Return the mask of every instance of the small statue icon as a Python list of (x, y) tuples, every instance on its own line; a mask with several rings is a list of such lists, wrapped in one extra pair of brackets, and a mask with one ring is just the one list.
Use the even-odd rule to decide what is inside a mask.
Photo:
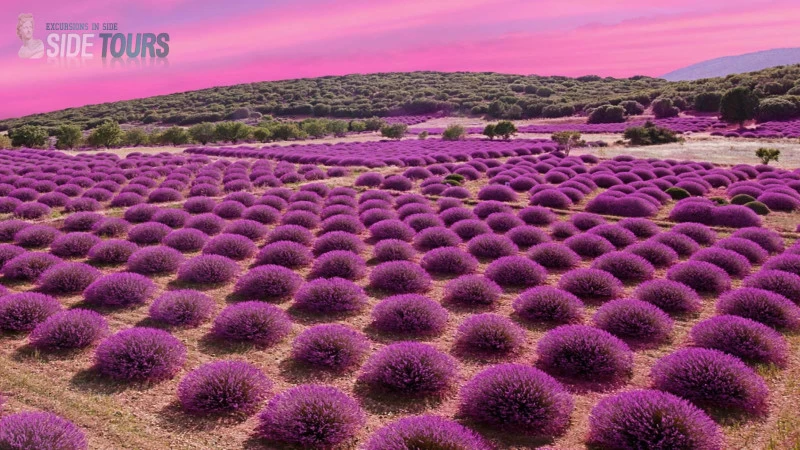
[(18, 57), (25, 59), (36, 59), (44, 57), (44, 48), (43, 41), (33, 37), (34, 25), (33, 15), (29, 13), (23, 13), (18, 16), (17, 33), (18, 37), (22, 40), (23, 44), (18, 53)]

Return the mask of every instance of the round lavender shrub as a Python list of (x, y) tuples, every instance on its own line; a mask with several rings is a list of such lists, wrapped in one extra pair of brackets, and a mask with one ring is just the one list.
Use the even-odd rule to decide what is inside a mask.
[(771, 270), (778, 270), (800, 275), (800, 255), (787, 253), (769, 259), (762, 267), (762, 269)]
[(98, 371), (103, 375), (117, 380), (128, 381), (147, 381), (152, 382), (170, 379), (174, 377), (184, 364), (186, 357), (186, 348), (181, 342), (166, 331), (141, 327), (133, 327), (119, 332), (107, 338), (97, 347), (95, 355), (95, 364)]
[(47, 412), (21, 412), (9, 415), (0, 420), (0, 448), (11, 450), (27, 450), (42, 449), (65, 450), (88, 450), (88, 443), (82, 430), (71, 422), (54, 414)]
[(204, 255), (218, 255), (233, 260), (239, 261), (250, 258), (255, 254), (257, 249), (254, 243), (246, 237), (236, 234), (221, 234), (208, 240), (204, 246), (202, 251)]
[(537, 348), (538, 359), (537, 364), (548, 373), (576, 382), (616, 383), (627, 379), (632, 375), (633, 365), (633, 354), (628, 346), (622, 341), (606, 331), (583, 325), (563, 325), (546, 333), (539, 341)]
[(370, 286), (376, 289), (396, 294), (425, 292), (431, 288), (431, 280), (429, 276), (422, 267), (413, 263), (406, 261), (389, 261), (378, 265), (373, 268), (370, 274)]
[(488, 306), (494, 304), (500, 297), (502, 290), (497, 284), (485, 277), (476, 275), (465, 275), (448, 282), (444, 289), (445, 293), (442, 302), (449, 303), (470, 307), (480, 306)]
[(586, 258), (595, 258), (607, 253), (613, 252), (615, 250), (615, 246), (602, 236), (585, 233), (567, 238), (564, 242), (564, 245), (579, 255)]
[(641, 218), (627, 218), (618, 222), (618, 225), (632, 232), (638, 239), (648, 238), (660, 233), (661, 230), (659, 226), (649, 219)]
[(315, 260), (308, 278), (341, 278), (353, 281), (358, 280), (364, 277), (366, 273), (366, 263), (360, 256), (348, 251), (332, 251), (324, 254)]
[(383, 183), (384, 179), (383, 175), (379, 173), (375, 172), (368, 172), (360, 175), (354, 182), (354, 186), (358, 186), (375, 187), (379, 186)]
[(693, 313), (699, 311), (701, 307), (701, 300), (695, 291), (690, 287), (686, 285), (675, 281), (664, 279), (656, 279), (642, 284), (634, 291), (633, 297), (637, 299), (654, 305), (666, 312), (672, 314), (680, 314)]
[(508, 237), (500, 235), (490, 234), (484, 234), (475, 237), (468, 242), (467, 247), (469, 253), (479, 258), (494, 259), (506, 256), (510, 256), (518, 253), (519, 249)]
[(233, 293), (241, 298), (250, 300), (281, 301), (292, 297), (297, 291), (302, 283), (302, 279), (291, 270), (281, 266), (273, 265), (263, 265), (252, 269), (237, 280)]
[(521, 209), (518, 213), (518, 215), (527, 225), (542, 226), (549, 225), (557, 220), (557, 217), (549, 208), (537, 206), (532, 206)]
[(138, 204), (127, 209), (124, 214), (124, 219), (131, 223), (141, 223), (148, 222), (156, 212), (160, 210), (158, 206), (147, 204)]
[(252, 220), (262, 224), (271, 224), (277, 222), (280, 216), (280, 211), (272, 206), (266, 205), (254, 205), (244, 210), (241, 217), (247, 220)]
[(128, 271), (146, 275), (154, 275), (173, 274), (177, 271), (184, 259), (182, 254), (178, 251), (170, 247), (164, 246), (156, 246), (154, 247), (145, 247), (134, 252), (129, 258), (127, 264)]
[(313, 246), (313, 252), (316, 257), (332, 251), (348, 251), (359, 255), (364, 249), (364, 245), (361, 239), (356, 235), (341, 231), (333, 231), (325, 234), (317, 239)]
[(215, 235), (220, 233), (224, 229), (226, 222), (225, 220), (218, 216), (210, 213), (204, 213), (192, 217), (186, 222), (185, 227), (187, 228), (196, 229), (208, 235)]
[(499, 285), (503, 287), (522, 288), (532, 287), (544, 283), (547, 276), (546, 270), (541, 266), (530, 259), (519, 256), (508, 256), (499, 258), (491, 263), (485, 270), (485, 276)]
[(313, 259), (308, 247), (298, 243), (289, 241), (278, 241), (266, 245), (260, 250), (255, 259), (255, 265), (276, 265), (292, 269), (304, 267), (310, 264)]
[(123, 240), (106, 240), (98, 243), (91, 248), (88, 253), (88, 257), (89, 261), (98, 264), (119, 264), (127, 262), (129, 258), (138, 248), (136, 244)]
[(256, 434), (267, 441), (305, 448), (334, 448), (352, 439), (365, 424), (366, 416), (356, 400), (334, 387), (322, 385), (299, 385), (273, 397), (265, 408), (259, 415), (259, 424)]
[(431, 415), (406, 417), (395, 421), (377, 430), (368, 441), (365, 450), (407, 450), (413, 448), (417, 448), (421, 445), (428, 445), (431, 449), (476, 450), (487, 450), (491, 448), (478, 434), (452, 420), (443, 417)]
[(358, 378), (358, 382), (362, 383), (374, 391), (380, 391), (399, 396), (404, 398), (438, 396), (442, 395), (453, 387), (457, 373), (456, 361), (450, 356), (427, 344), (411, 342), (401, 342), (386, 346), (372, 355), (364, 365)]
[(367, 303), (367, 298), (362, 288), (348, 280), (337, 278), (320, 278), (305, 284), (300, 288), (295, 296), (295, 305), (298, 309), (317, 314), (344, 313), (354, 312), (363, 308)]
[(33, 330), (38, 325), (43, 322), (49, 317), (61, 310), (61, 305), (55, 298), (42, 294), (30, 292), (22, 292), (24, 293), (11, 294), (0, 296), (0, 330), (8, 332), (28, 332)]
[(78, 232), (61, 235), (54, 240), (50, 247), (50, 252), (55, 255), (64, 258), (80, 258), (85, 257), (93, 246), (100, 242), (100, 238), (91, 234), (83, 232)]
[(404, 241), (393, 239), (379, 241), (373, 248), (373, 257), (377, 262), (398, 261), (403, 260), (408, 261), (412, 260), (416, 254), (414, 248), (408, 243)]
[(478, 200), (491, 200), (505, 202), (513, 202), (517, 201), (517, 194), (512, 188), (502, 185), (487, 185), (480, 190), (478, 194)]
[(629, 450), (649, 449), (658, 450), (686, 449), (707, 450), (723, 450), (723, 436), (718, 426), (701, 410), (685, 400), (668, 393), (654, 390), (636, 390), (624, 392), (602, 399), (592, 410), (589, 417), (589, 443), (598, 448)]
[(583, 319), (584, 304), (578, 298), (569, 292), (548, 286), (541, 286), (524, 291), (514, 301), (512, 306), (516, 314), (523, 319), (533, 322), (543, 322), (557, 324), (581, 323)]
[(163, 224), (171, 228), (181, 228), (183, 226), (190, 216), (187, 212), (181, 210), (168, 208), (170, 209), (163, 209), (155, 213), (150, 221)]
[(80, 293), (96, 279), (100, 276), (100, 272), (96, 269), (84, 263), (66, 262), (54, 265), (43, 272), (37, 279), (37, 286), (42, 292), (53, 295), (72, 295)]
[(21, 230), (31, 226), (31, 224), (27, 222), (20, 220), (13, 219), (11, 220), (7, 220), (0, 222), (0, 242), (10, 242), (14, 240), (14, 236)]
[(691, 257), (691, 261), (701, 261), (710, 263), (724, 270), (730, 277), (740, 278), (745, 276), (750, 272), (751, 266), (749, 261), (743, 256), (733, 251), (715, 247), (700, 250)]
[(385, 298), (374, 307), (372, 311), (373, 327), (379, 331), (386, 333), (414, 336), (435, 336), (441, 334), (445, 329), (448, 318), (448, 313), (440, 304), (427, 297), (415, 294), (402, 294)]
[(214, 208), (216, 204), (214, 200), (210, 198), (202, 196), (193, 196), (185, 201), (183, 205), (183, 209), (191, 214), (195, 214), (210, 213)]
[(414, 237), (414, 247), (420, 251), (427, 251), (444, 247), (454, 247), (461, 243), (461, 239), (455, 232), (443, 227), (433, 227), (423, 230)]
[(604, 301), (616, 298), (622, 294), (623, 286), (621, 282), (608, 272), (596, 269), (575, 269), (564, 274), (559, 280), (558, 287), (561, 289), (571, 293), (582, 300), (587, 300)]
[(551, 241), (551, 238), (547, 233), (537, 227), (527, 225), (515, 227), (505, 234), (514, 244), (521, 248), (526, 248)]
[(689, 261), (676, 265), (668, 270), (666, 276), (667, 279), (681, 283), (693, 289), (700, 295), (718, 295), (725, 291), (729, 290), (731, 286), (731, 281), (729, 276), (724, 270), (713, 264), (701, 261)]
[(566, 270), (574, 268), (580, 263), (580, 256), (567, 246), (556, 243), (542, 243), (530, 248), (526, 256), (548, 270)]
[(30, 202), (26, 203), (22, 203), (14, 209), (14, 216), (21, 219), (32, 220), (39, 219), (50, 215), (51, 211), (50, 207), (44, 204), (36, 202)]
[(254, 366), (244, 361), (222, 360), (204, 364), (190, 372), (183, 378), (178, 386), (177, 395), (183, 410), (192, 414), (215, 415), (238, 414), (246, 416), (254, 413), (267, 397), (272, 386), (270, 379), (260, 370)]
[(379, 241), (389, 239), (395, 239), (405, 241), (410, 241), (414, 238), (415, 232), (413, 228), (401, 221), (396, 219), (386, 219), (373, 224), (369, 228), (370, 235), (374, 240)]
[(32, 225), (22, 229), (14, 235), (14, 241), (16, 245), (27, 248), (39, 248), (48, 247), (61, 233), (53, 227), (46, 225)]
[(241, 216), (245, 209), (245, 206), (238, 202), (234, 201), (222, 201), (213, 208), (212, 213), (224, 219), (235, 219), (241, 217)]
[(455, 223), (451, 226), (451, 230), (463, 240), (470, 240), (475, 237), (480, 235), (492, 233), (492, 229), (484, 222), (478, 219), (466, 219)]
[(108, 326), (106, 320), (97, 312), (81, 309), (75, 309), (55, 313), (36, 326), (30, 336), (30, 343), (36, 349), (48, 351), (55, 351), (81, 349), (91, 346), (105, 336), (108, 332)]
[(174, 326), (179, 326), (196, 327), (210, 320), (216, 308), (216, 304), (212, 298), (200, 292), (188, 289), (184, 290), (167, 291), (154, 301), (149, 310), (149, 317), (155, 321)]
[(700, 245), (706, 246), (711, 245), (717, 240), (717, 234), (712, 229), (705, 225), (698, 223), (686, 222), (675, 225), (670, 231), (683, 234), (689, 237)]
[(291, 320), (284, 311), (273, 305), (258, 301), (248, 301), (227, 306), (214, 320), (211, 332), (212, 336), (222, 341), (246, 342), (265, 347), (273, 345), (283, 340), (291, 330)]
[(800, 276), (791, 273), (778, 270), (762, 270), (745, 278), (742, 286), (761, 289), (777, 293), (790, 300), (796, 304), (800, 302)]
[(659, 242), (649, 240), (641, 243), (634, 244), (626, 248), (624, 251), (640, 257), (644, 259), (648, 262), (655, 268), (662, 268), (671, 266), (678, 261), (679, 256), (677, 252), (670, 247)]
[(365, 336), (350, 327), (338, 324), (325, 324), (312, 327), (306, 330), (295, 339), (292, 346), (292, 358), (297, 361), (307, 366), (315, 369), (341, 372), (358, 366), (364, 358), (370, 349), (369, 342)]
[(460, 391), (459, 413), (471, 421), (498, 431), (516, 434), (546, 436), (554, 436), (563, 433), (568, 426), (573, 408), (573, 399), (560, 383), (542, 371), (526, 365), (516, 364), (501, 364), (484, 370), (471, 379)]
[(677, 351), (657, 361), (650, 372), (654, 388), (682, 397), (703, 409), (730, 412), (740, 412), (758, 415), (766, 414), (768, 407), (768, 389), (762, 378), (737, 358), (717, 350), (698, 348), (686, 348)]
[(717, 302), (716, 306), (718, 314), (734, 315), (750, 319), (776, 329), (794, 330), (800, 328), (800, 308), (784, 296), (767, 290), (746, 287), (730, 291), (722, 295)]
[(421, 267), (431, 274), (439, 275), (452, 276), (462, 275), (472, 273), (477, 269), (478, 261), (473, 256), (458, 248), (454, 247), (440, 247), (427, 252), (420, 262)]
[(102, 276), (87, 287), (83, 293), (85, 302), (91, 305), (108, 307), (119, 306), (129, 306), (143, 304), (155, 293), (156, 287), (152, 281), (145, 276), (134, 273), (122, 272)]
[(0, 270), (4, 267), (7, 262), (20, 255), (26, 252), (23, 248), (15, 245), (9, 244), (0, 244)]
[(17, 281), (22, 281), (29, 282), (38, 279), (41, 274), (51, 267), (63, 261), (56, 256), (40, 252), (25, 252), (7, 261), (3, 266), (2, 273), (5, 279)]
[(679, 257), (688, 257), (700, 249), (700, 246), (692, 239), (686, 235), (670, 231), (658, 234), (646, 242), (655, 242), (663, 244), (669, 247), (677, 253)]
[(774, 364), (780, 367), (785, 366), (789, 352), (787, 341), (778, 332), (767, 326), (746, 318), (730, 315), (721, 315), (701, 322), (694, 326), (690, 332), (690, 336), (694, 345), (698, 347), (715, 349), (737, 357), (750, 364)]
[(180, 252), (187, 253), (199, 251), (203, 248), (208, 239), (208, 235), (199, 230), (190, 228), (186, 228), (172, 231), (164, 237), (161, 243), (166, 246), (174, 249)]
[(783, 238), (776, 232), (769, 229), (757, 227), (751, 227), (738, 230), (731, 235), (732, 238), (739, 238), (749, 240), (757, 244), (770, 254), (782, 253), (784, 249), (784, 245)]
[(665, 342), (671, 334), (673, 322), (665, 312), (652, 304), (640, 300), (626, 299), (619, 299), (607, 303), (600, 307), (593, 317), (593, 322), (597, 327), (623, 339), (638, 343), (648, 344)]
[(633, 283), (645, 281), (652, 278), (655, 270), (652, 264), (642, 257), (635, 254), (622, 251), (615, 251), (603, 255), (597, 258), (592, 265), (592, 269), (597, 269), (605, 271), (609, 273), (619, 280), (626, 283)]
[(597, 226), (605, 224), (606, 220), (601, 216), (597, 214), (584, 212), (580, 213), (576, 213), (569, 219), (578, 229), (582, 231), (586, 231)]
[(443, 221), (436, 215), (431, 213), (420, 213), (411, 215), (405, 218), (404, 222), (411, 226), (417, 233), (425, 229), (433, 227), (440, 227), (444, 225)]
[(525, 332), (508, 318), (500, 315), (487, 313), (475, 315), (466, 318), (457, 329), (455, 341), (456, 348), (464, 353), (490, 357), (501, 357), (516, 353), (525, 342)]

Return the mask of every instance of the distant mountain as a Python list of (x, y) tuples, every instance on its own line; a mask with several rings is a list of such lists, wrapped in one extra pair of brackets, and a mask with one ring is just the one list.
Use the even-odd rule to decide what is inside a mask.
[(780, 48), (733, 56), (729, 56), (708, 60), (667, 73), (660, 78), (670, 81), (685, 81), (725, 76), (735, 74), (757, 71), (776, 66), (796, 64), (800, 63), (800, 48)]

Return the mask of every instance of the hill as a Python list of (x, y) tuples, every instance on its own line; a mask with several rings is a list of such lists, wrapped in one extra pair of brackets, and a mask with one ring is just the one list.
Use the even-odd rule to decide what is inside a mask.
[(738, 55), (717, 58), (705, 61), (676, 70), (666, 74), (660, 77), (669, 81), (687, 81), (707, 78), (722, 77), (732, 74), (738, 74), (757, 71), (773, 67), (800, 63), (800, 48), (780, 48)]

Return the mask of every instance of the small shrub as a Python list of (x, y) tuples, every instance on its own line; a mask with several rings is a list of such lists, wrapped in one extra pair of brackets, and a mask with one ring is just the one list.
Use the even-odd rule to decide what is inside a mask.
[(668, 339), (672, 330), (673, 322), (665, 312), (650, 303), (638, 300), (622, 299), (609, 302), (600, 307), (593, 317), (593, 321), (596, 326), (620, 338), (639, 343), (661, 343)]
[(401, 240), (393, 239), (379, 241), (373, 248), (373, 257), (377, 262), (398, 261), (403, 260), (408, 261), (412, 260), (416, 253), (413, 247), (409, 244)]
[(97, 347), (95, 355), (95, 364), (98, 371), (103, 375), (120, 381), (144, 381), (155, 382), (173, 378), (184, 364), (186, 356), (186, 348), (181, 342), (166, 331), (149, 328), (136, 327), (121, 331), (107, 338)]
[(617, 297), (622, 294), (623, 287), (621, 282), (612, 275), (607, 272), (595, 269), (575, 269), (564, 274), (560, 279), (558, 285), (559, 288), (568, 292), (583, 300), (592, 300), (603, 301), (610, 300)]
[(301, 244), (290, 241), (277, 241), (264, 246), (255, 258), (255, 265), (276, 265), (285, 267), (290, 269), (294, 269), (307, 266), (311, 263), (313, 259), (311, 253), (307, 247)]
[(491, 357), (501, 357), (516, 353), (525, 342), (525, 332), (508, 318), (495, 314), (478, 314), (466, 318), (456, 330), (455, 347), (465, 353)]
[(678, 282), (665, 279), (656, 279), (642, 284), (634, 291), (633, 297), (637, 299), (654, 305), (667, 313), (676, 314), (680, 314), (691, 313), (699, 311), (701, 307), (701, 301), (696, 292), (690, 287), (684, 284)]
[(432, 346), (420, 343), (402, 342), (386, 346), (371, 356), (362, 368), (358, 381), (375, 391), (382, 391), (405, 398), (414, 397), (440, 396), (452, 388), (457, 372), (456, 363), (454, 359), (448, 355), (437, 350)]
[(145, 276), (134, 273), (122, 272), (102, 276), (87, 287), (83, 294), (86, 302), (91, 305), (108, 307), (119, 306), (131, 306), (145, 303), (154, 293), (156, 288), (152, 281)]
[(71, 422), (56, 415), (48, 412), (21, 412), (5, 416), (0, 421), (0, 447), (11, 450), (55, 449), (60, 450), (88, 450), (88, 444), (83, 431)]
[(444, 275), (462, 275), (472, 273), (477, 269), (478, 261), (474, 257), (460, 249), (455, 247), (439, 247), (427, 252), (420, 262), (421, 267), (431, 274)]
[(272, 265), (264, 265), (252, 269), (237, 280), (234, 290), (234, 294), (244, 299), (274, 301), (279, 301), (287, 299), (291, 297), (296, 293), (302, 282), (299, 276), (289, 269), (280, 266)]
[(396, 294), (425, 292), (430, 289), (431, 283), (431, 279), (422, 267), (407, 261), (391, 261), (380, 264), (372, 269), (370, 276), (370, 286), (377, 289)]
[(0, 296), (0, 330), (15, 333), (32, 331), (38, 325), (43, 322), (49, 317), (57, 313), (61, 310), (61, 305), (55, 298), (42, 294), (30, 292), (22, 292), (24, 293), (11, 294)]
[(485, 270), (485, 276), (499, 285), (503, 287), (526, 288), (535, 286), (545, 282), (547, 275), (546, 270), (541, 266), (535, 262), (527, 258), (519, 256), (507, 256), (499, 258), (491, 263)]
[(163, 294), (154, 301), (149, 310), (149, 317), (153, 320), (174, 326), (181, 326), (196, 327), (210, 320), (216, 308), (216, 304), (212, 298), (200, 292), (193, 290), (177, 290), (173, 291), (168, 291)]
[(308, 448), (333, 448), (352, 439), (365, 424), (366, 416), (358, 402), (334, 387), (321, 385), (301, 385), (292, 388), (272, 398), (259, 416), (259, 425), (256, 432), (258, 436), (269, 441)]
[(98, 237), (88, 233), (79, 232), (77, 233), (71, 233), (59, 236), (53, 242), (50, 247), (50, 252), (55, 255), (64, 258), (80, 258), (85, 257), (93, 246), (101, 241)]
[(714, 245), (717, 247), (733, 251), (745, 257), (752, 264), (759, 264), (765, 261), (769, 255), (761, 246), (750, 240), (741, 238), (729, 237), (719, 241)]
[(579, 382), (615, 383), (626, 379), (632, 375), (633, 365), (633, 354), (625, 343), (607, 332), (599, 329), (583, 325), (563, 325), (546, 333), (539, 341), (537, 348), (538, 359), (536, 364), (548, 373)]
[(719, 450), (723, 449), (723, 435), (719, 428), (704, 412), (688, 402), (671, 394), (654, 390), (635, 390), (620, 393), (603, 399), (592, 409), (589, 418), (589, 443), (600, 448), (613, 448), (623, 450), (651, 449), (658, 450), (678, 449)]
[(48, 225), (32, 225), (22, 229), (14, 235), (14, 241), (16, 245), (27, 248), (41, 248), (48, 247), (60, 234), (58, 230)]
[(790, 300), (796, 304), (800, 302), (800, 276), (791, 273), (778, 270), (762, 270), (745, 278), (742, 286), (761, 289), (777, 293)]
[(300, 288), (295, 296), (295, 306), (300, 309), (315, 314), (346, 313), (358, 311), (366, 305), (367, 298), (362, 288), (350, 281), (339, 278), (323, 278), (306, 283)]
[(642, 257), (632, 253), (619, 252), (612, 252), (602, 255), (594, 261), (591, 268), (602, 270), (609, 273), (619, 280), (627, 283), (634, 282), (640, 282), (648, 280), (652, 278), (655, 270), (652, 264)]
[(573, 408), (573, 399), (559, 382), (536, 368), (519, 364), (501, 364), (484, 370), (471, 379), (460, 391), (459, 413), (471, 421), (498, 431), (515, 434), (549, 436), (559, 435), (567, 428)]
[(452, 449), (490, 450), (488, 444), (483, 441), (478, 434), (454, 421), (439, 416), (427, 415), (407, 417), (395, 421), (377, 430), (366, 444), (366, 450), (405, 450), (418, 446), (420, 442), (433, 448)]
[(456, 304), (464, 306), (488, 306), (494, 304), (499, 298), (502, 292), (501, 288), (494, 282), (482, 276), (472, 275), (465, 275), (448, 282), (444, 290), (444, 295), (443, 302)]
[(365, 336), (349, 327), (338, 324), (322, 324), (307, 329), (294, 340), (291, 353), (293, 359), (305, 365), (318, 370), (344, 371), (358, 366), (367, 354), (370, 348), (369, 342)]
[(285, 312), (273, 305), (258, 301), (248, 301), (227, 306), (214, 320), (211, 332), (212, 336), (223, 341), (245, 342), (260, 346), (267, 347), (282, 341), (291, 332), (291, 321)]
[(244, 361), (223, 360), (207, 363), (188, 373), (181, 381), (178, 387), (178, 398), (184, 411), (194, 414), (234, 414), (249, 415), (255, 412), (267, 396), (272, 386), (272, 382), (256, 367)]
[(692, 261), (702, 261), (710, 263), (722, 269), (732, 277), (740, 278), (746, 276), (750, 271), (751, 266), (747, 258), (733, 251), (720, 248), (707, 248), (699, 251), (690, 257)]
[(61, 262), (61, 259), (53, 255), (40, 252), (25, 252), (7, 261), (3, 266), (2, 273), (4, 277), (9, 280), (28, 282), (34, 281), (38, 279), (40, 275), (50, 268)]
[(716, 350), (697, 348), (686, 348), (675, 352), (658, 360), (652, 368), (651, 377), (655, 388), (685, 398), (701, 408), (731, 412), (742, 412), (759, 415), (766, 413), (768, 390), (764, 380), (737, 358)]
[(73, 263), (59, 263), (47, 269), (38, 277), (37, 282), (38, 287), (42, 292), (53, 295), (72, 295), (80, 293), (96, 279), (100, 276), (100, 272), (88, 264), (72, 262)]
[(30, 336), (30, 344), (37, 349), (47, 351), (56, 351), (81, 349), (91, 346), (105, 336), (108, 332), (108, 326), (106, 320), (97, 312), (81, 309), (73, 309), (53, 314), (37, 325)]
[(669, 269), (666, 276), (667, 279), (681, 283), (688, 286), (701, 295), (718, 295), (723, 292), (730, 289), (731, 283), (729, 276), (724, 270), (713, 264), (701, 261), (689, 261), (675, 266)]
[(694, 326), (690, 332), (693, 345), (704, 348), (715, 349), (737, 357), (748, 363), (769, 364), (771, 363), (781, 367), (785, 365), (789, 352), (787, 343), (781, 335), (771, 328), (755, 321), (746, 318), (730, 315), (721, 315), (701, 322)]
[(129, 258), (127, 264), (127, 268), (131, 272), (147, 275), (156, 275), (171, 274), (177, 271), (184, 259), (182, 254), (178, 251), (170, 247), (164, 246), (157, 246), (153, 247), (145, 247), (134, 252)]
[(448, 313), (441, 305), (426, 297), (414, 294), (402, 294), (389, 297), (378, 303), (372, 311), (373, 326), (381, 332), (414, 336), (433, 336), (441, 334), (445, 329), (448, 318)]

